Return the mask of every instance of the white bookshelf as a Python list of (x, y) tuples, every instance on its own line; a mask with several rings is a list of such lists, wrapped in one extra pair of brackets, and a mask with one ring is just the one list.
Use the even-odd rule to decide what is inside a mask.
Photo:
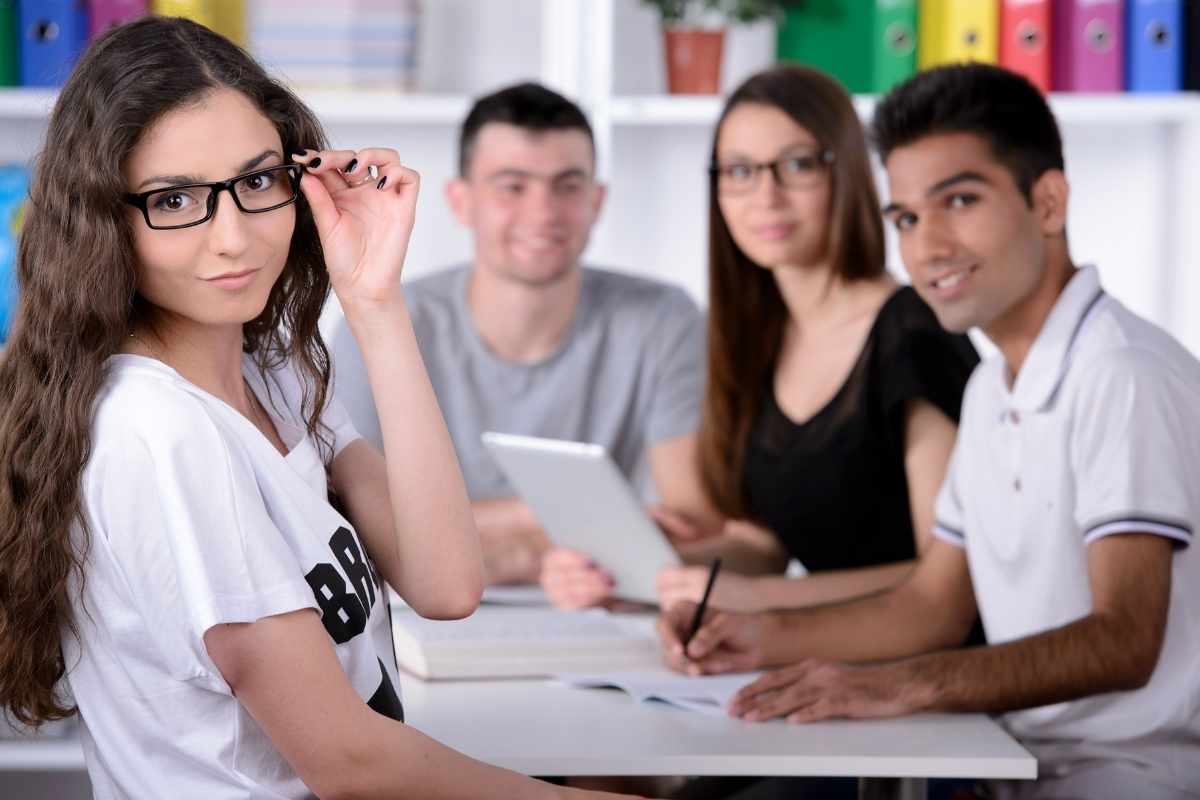
[[(301, 98), (324, 123), (361, 125), (426, 124), (457, 128), (473, 101), (471, 95), (325, 89), (298, 91)], [(1052, 94), (1049, 100), (1058, 120), (1064, 125), (1094, 124), (1119, 126), (1200, 122), (1200, 94), (1183, 93), (1158, 95), (1092, 95)], [(697, 126), (709, 129), (716, 120), (723, 102), (718, 96), (653, 95), (615, 95), (609, 102), (609, 122), (615, 126)], [(0, 123), (21, 120), (41, 122), (46, 119), (58, 95), (53, 89), (0, 88)], [(855, 107), (865, 119), (873, 112), (877, 98), (868, 94), (854, 97)]]
[[(84, 758), (80, 742), (75, 735), (59, 738), (0, 739), (0, 773), (8, 771), (45, 772), (78, 771), (84, 769)], [(0, 775), (0, 784), (4, 784), (4, 777)]]
[(6, 123), (19, 120), (41, 121), (47, 117), (57, 97), (57, 90), (0, 87), (0, 120)]
[[(471, 97), (465, 94), (438, 94), (324, 89), (299, 91), (300, 98), (327, 124), (386, 125), (424, 124), (457, 126), (470, 107)], [(16, 88), (2, 88), (0, 92), (0, 122), (22, 120), (44, 123), (58, 96), (55, 90)]]
[[(1091, 95), (1053, 94), (1050, 98), (1051, 107), (1062, 126), (1086, 124), (1117, 126), (1189, 123), (1200, 121), (1200, 94), (1158, 95)], [(709, 96), (625, 95), (612, 98), (610, 110), (612, 124), (618, 126), (698, 126), (709, 130), (718, 117), (722, 104), (721, 98)], [(860, 94), (853, 99), (856, 109), (864, 119), (868, 119), (874, 110), (878, 97)]]

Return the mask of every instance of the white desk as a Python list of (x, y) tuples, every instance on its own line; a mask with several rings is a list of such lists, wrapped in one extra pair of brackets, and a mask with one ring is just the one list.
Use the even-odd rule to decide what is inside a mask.
[[(924, 778), (945, 777), (1030, 779), (1036, 777), (1036, 762), (1029, 753), (985, 715), (928, 715), (881, 721), (835, 721), (799, 726), (781, 722), (749, 723), (681, 710), (658, 703), (639, 703), (620, 691), (570, 688), (545, 680), (423, 682), (404, 674), (401, 681), (407, 721), (440, 741), (478, 759), (532, 775), (743, 775), (887, 777), (907, 779), (894, 792), (899, 797), (921, 797)], [(0, 785), (5, 770), (79, 771), (84, 766), (78, 742), (74, 739), (0, 743)]]
[(837, 776), (917, 778), (945, 777), (1033, 779), (1036, 775), (1036, 760), (986, 715), (926, 715), (882, 721), (836, 721), (794, 726), (782, 722), (750, 723), (681, 710), (658, 703), (639, 703), (617, 690), (569, 688), (546, 680), (424, 682), (402, 675), (403, 700), (409, 722), (440, 741), (485, 762), (533, 775), (732, 775)]

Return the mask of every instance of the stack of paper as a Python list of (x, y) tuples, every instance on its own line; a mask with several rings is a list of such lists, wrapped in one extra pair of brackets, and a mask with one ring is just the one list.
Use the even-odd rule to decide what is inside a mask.
[(248, 26), (252, 52), (270, 70), (282, 76), (293, 86), (318, 89), (351, 88), (415, 90), (417, 82), (417, 57), (421, 14), (418, 0), (257, 0), (248, 6)]
[(392, 609), (393, 637), (398, 665), (425, 679), (452, 678), (540, 677), (571, 671), (599, 671), (654, 667), (661, 662), (653, 615), (619, 615), (596, 609), (584, 611), (564, 611), (551, 608), (523, 606), (482, 606), (468, 619), (451, 621), (425, 620), (409, 608), (394, 604)]

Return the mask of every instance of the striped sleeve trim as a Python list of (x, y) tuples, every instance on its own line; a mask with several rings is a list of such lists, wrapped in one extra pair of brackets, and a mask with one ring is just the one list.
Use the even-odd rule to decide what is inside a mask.
[(1180, 521), (1149, 517), (1145, 515), (1128, 515), (1108, 519), (1095, 523), (1085, 529), (1083, 538), (1085, 544), (1089, 544), (1101, 538), (1112, 535), (1142, 533), (1162, 536), (1176, 541), (1183, 547), (1189, 546), (1193, 537), (1191, 525)]
[(965, 547), (966, 543), (964, 534), (957, 530), (948, 526), (941, 522), (935, 522), (933, 530), (934, 536), (960, 548)]

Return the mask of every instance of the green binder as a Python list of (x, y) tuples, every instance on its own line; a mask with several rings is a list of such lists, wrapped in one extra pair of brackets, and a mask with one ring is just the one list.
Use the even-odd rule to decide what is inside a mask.
[(882, 93), (914, 72), (916, 49), (916, 0), (804, 0), (788, 7), (778, 33), (778, 56), (780, 60), (802, 63), (823, 71), (838, 79), (852, 93)]
[(917, 52), (917, 0), (875, 0), (873, 36), (872, 87), (870, 91), (882, 94), (913, 75), (916, 70)]
[(15, 86), (18, 82), (18, 36), (16, 18), (16, 0), (0, 0), (0, 86)]

